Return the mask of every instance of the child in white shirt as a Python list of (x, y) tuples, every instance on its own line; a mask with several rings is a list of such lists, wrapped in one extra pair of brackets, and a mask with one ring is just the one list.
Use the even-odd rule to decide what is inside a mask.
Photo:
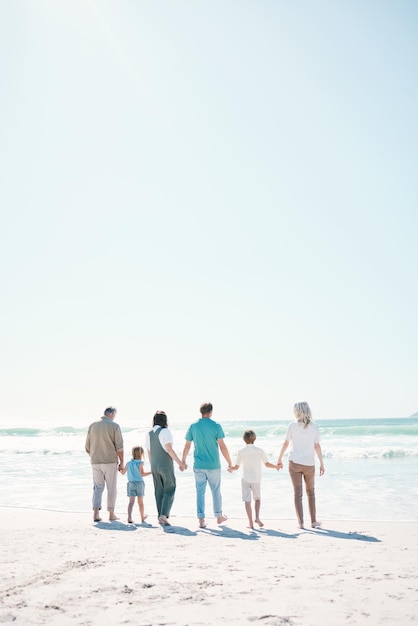
[(235, 465), (231, 467), (230, 471), (238, 470), (241, 464), (243, 465), (242, 486), (242, 499), (245, 504), (245, 508), (249, 522), (249, 528), (254, 529), (251, 501), (251, 493), (254, 499), (255, 517), (255, 522), (260, 528), (264, 525), (260, 519), (261, 493), (261, 464), (264, 463), (266, 467), (279, 470), (279, 465), (275, 465), (269, 462), (266, 453), (260, 448), (253, 445), (256, 438), (255, 432), (251, 430), (246, 430), (243, 435), (243, 438), (246, 443), (246, 447), (238, 451)]

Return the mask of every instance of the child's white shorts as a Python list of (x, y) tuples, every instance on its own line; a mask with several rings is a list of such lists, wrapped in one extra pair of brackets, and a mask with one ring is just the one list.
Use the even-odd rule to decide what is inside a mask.
[(242, 500), (245, 502), (251, 502), (251, 492), (255, 501), (261, 499), (261, 483), (257, 482), (256, 483), (252, 482), (248, 482), (243, 479), (241, 480), (242, 488)]

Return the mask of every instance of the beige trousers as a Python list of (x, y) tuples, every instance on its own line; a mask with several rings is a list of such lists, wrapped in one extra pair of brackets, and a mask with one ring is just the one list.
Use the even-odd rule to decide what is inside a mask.
[(92, 509), (101, 509), (102, 496), (105, 486), (107, 487), (107, 509), (109, 512), (113, 512), (115, 508), (117, 489), (117, 485), (118, 467), (116, 463), (112, 463), (108, 464), (92, 464), (93, 480), (94, 485), (93, 490)]
[(293, 461), (289, 461), (289, 473), (292, 481), (294, 492), (294, 501), (298, 522), (300, 526), (303, 526), (303, 506), (302, 502), (303, 492), (303, 480), (305, 481), (306, 495), (307, 493), (309, 510), (312, 523), (316, 522), (316, 514), (315, 491), (314, 485), (315, 481), (315, 466), (308, 466), (294, 463)]

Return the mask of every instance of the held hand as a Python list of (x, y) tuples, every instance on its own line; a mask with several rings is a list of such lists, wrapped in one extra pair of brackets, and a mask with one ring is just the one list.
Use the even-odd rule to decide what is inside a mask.
[(282, 462), (278, 462), (277, 465), (277, 471), (281, 471), (279, 470), (283, 468), (283, 464)]
[(320, 476), (324, 475), (325, 471), (325, 469), (323, 465), (321, 465), (320, 468)]

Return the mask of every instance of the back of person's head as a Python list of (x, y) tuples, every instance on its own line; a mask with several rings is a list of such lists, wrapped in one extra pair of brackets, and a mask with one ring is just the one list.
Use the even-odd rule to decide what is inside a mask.
[(294, 405), (294, 413), (296, 418), (299, 422), (303, 423), (305, 428), (307, 427), (312, 420), (311, 410), (307, 402), (299, 402)]
[(213, 411), (213, 405), (209, 402), (205, 403), (203, 403), (200, 407), (200, 413), (203, 415), (207, 415)]
[(117, 411), (116, 408), (112, 407), (109, 407), (105, 409), (104, 414), (106, 417), (110, 417), (116, 415)]
[(167, 428), (168, 423), (167, 420), (167, 416), (165, 412), (163, 411), (157, 411), (154, 416), (153, 421), (153, 426), (159, 426), (163, 428)]
[(243, 435), (243, 440), (248, 444), (253, 444), (256, 439), (256, 435), (254, 431), (252, 430), (246, 430)]
[(140, 446), (134, 446), (132, 449), (132, 458), (135, 460), (139, 460), (143, 459), (144, 455), (144, 451), (142, 447)]

